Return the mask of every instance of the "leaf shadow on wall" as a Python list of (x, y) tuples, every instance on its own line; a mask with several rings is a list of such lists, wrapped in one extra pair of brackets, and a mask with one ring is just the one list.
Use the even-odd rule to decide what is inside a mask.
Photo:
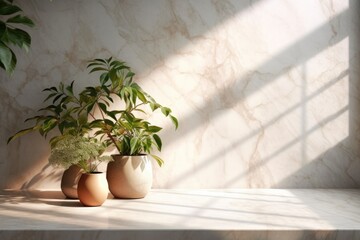
[[(32, 133), (27, 136), (22, 137), (22, 139), (17, 140), (9, 144), (8, 148), (10, 148), (9, 153), (9, 159), (15, 159), (19, 162), (12, 163), (8, 169), (9, 172), (13, 173), (20, 172), (20, 174), (11, 174), (8, 180), (8, 184), (11, 183), (5, 188), (18, 188), (22, 189), (27, 189), (40, 188), (45, 178), (47, 183), (60, 181), (63, 171), (60, 169), (56, 169), (49, 164), (47, 160), (49, 153), (49, 147), (46, 140), (44, 139), (36, 133)], [(23, 149), (24, 151), (20, 152), (16, 149)], [(39, 165), (44, 163), (45, 161), (45, 165)], [(37, 164), (33, 164), (36, 162)]]
[(62, 176), (62, 171), (58, 171), (54, 170), (52, 166), (48, 163), (41, 169), (42, 170), (35, 175), (28, 181), (24, 182), (21, 187), (21, 189), (30, 189), (38, 187), (38, 184), (42, 182), (45, 178), (46, 179), (49, 181), (56, 182), (60, 180)]

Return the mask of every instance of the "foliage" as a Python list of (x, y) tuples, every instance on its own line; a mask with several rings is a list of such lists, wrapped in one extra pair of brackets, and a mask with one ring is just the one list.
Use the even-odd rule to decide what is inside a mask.
[(50, 139), (51, 151), (51, 155), (48, 161), (53, 165), (68, 168), (70, 165), (75, 164), (82, 168), (86, 172), (90, 172), (95, 171), (99, 162), (107, 159), (99, 156), (106, 150), (106, 145), (100, 142), (95, 138), (89, 136), (89, 132), (93, 126), (88, 120), (86, 111), (81, 106), (81, 101), (74, 95), (73, 82), (69, 86), (62, 83), (57, 87), (46, 88), (42, 91), (50, 93), (43, 102), (50, 101), (50, 105), (39, 110), (42, 114), (27, 119), (24, 121), (35, 121), (34, 126), (20, 131), (8, 139), (8, 143), (14, 139), (33, 131), (38, 131), (42, 136), (46, 137), (52, 130), (57, 128), (61, 133)]
[[(97, 106), (103, 119), (94, 119), (99, 128), (95, 135), (100, 137), (106, 142), (108, 146), (115, 146), (121, 155), (138, 155), (144, 152), (149, 154), (157, 161), (160, 166), (163, 164), (163, 160), (158, 156), (151, 154), (154, 146), (161, 152), (162, 142), (158, 134), (162, 128), (151, 124), (147, 121), (136, 116), (135, 113), (139, 112), (146, 113), (142, 107), (148, 106), (153, 113), (158, 109), (166, 116), (170, 118), (176, 129), (178, 126), (178, 120), (173, 116), (170, 108), (162, 106), (158, 103), (136, 83), (133, 80), (135, 73), (123, 62), (111, 57), (107, 59), (95, 59), (91, 61), (88, 66), (90, 73), (97, 72), (101, 73), (99, 78), (100, 86), (96, 88), (89, 88), (81, 94), (92, 97), (87, 99), (87, 108), (90, 115), (94, 106)], [(125, 104), (125, 109), (121, 110), (109, 110), (108, 108), (114, 97), (120, 98)]]
[(0, 0), (0, 16), (4, 16), (0, 20), (0, 67), (4, 69), (8, 73), (12, 73), (16, 66), (17, 60), (16, 56), (10, 46), (14, 45), (27, 51), (28, 51), (31, 44), (31, 38), (29, 34), (25, 31), (17, 27), (19, 25), (24, 25), (29, 27), (33, 27), (34, 25), (33, 21), (27, 17), (21, 14), (22, 10), (18, 6), (14, 5), (12, 0)]
[(84, 170), (83, 171), (88, 173), (96, 171), (98, 164), (102, 161), (109, 160), (105, 157), (99, 157), (105, 150), (105, 146), (98, 141), (98, 139), (79, 136), (66, 135), (56, 143), (56, 145), (52, 148), (51, 153), (49, 160), (49, 163), (55, 166), (60, 166), (66, 169), (73, 165), (77, 165)]
[(84, 136), (93, 128), (93, 124), (89, 123), (86, 110), (82, 106), (82, 102), (74, 95), (73, 86), (74, 81), (69, 85), (65, 85), (62, 83), (57, 87), (46, 88), (42, 91), (50, 93), (43, 102), (51, 102), (47, 107), (39, 109), (38, 111), (44, 113), (27, 119), (24, 121), (36, 121), (33, 127), (21, 130), (8, 139), (8, 143), (14, 139), (33, 131), (38, 131), (42, 136), (46, 137), (56, 126), (61, 135), (53, 137), (50, 141), (51, 147), (54, 147), (57, 141), (63, 137), (68, 135), (75, 136)]
[[(162, 129), (137, 116), (136, 113), (146, 113), (142, 107), (148, 106), (152, 112), (160, 110), (164, 116), (169, 117), (177, 130), (178, 124), (178, 120), (173, 116), (170, 108), (162, 106), (158, 103), (136, 83), (133, 80), (134, 74), (131, 70), (125, 63), (111, 57), (107, 59), (95, 59), (90, 62), (88, 66), (90, 73), (95, 72), (101, 72), (99, 79), (100, 85), (93, 87), (91, 86), (87, 87), (78, 94), (74, 94), (73, 87), (73, 81), (69, 86), (62, 83), (57, 87), (52, 87), (42, 90), (49, 93), (44, 102), (50, 101), (50, 105), (38, 111), (44, 113), (25, 120), (26, 121), (36, 121), (32, 127), (20, 131), (8, 139), (8, 143), (14, 139), (33, 131), (37, 131), (45, 137), (54, 129), (58, 129), (60, 134), (50, 139), (51, 148), (53, 149), (67, 136), (73, 136), (77, 137), (90, 136), (92, 132), (94, 138), (99, 138), (105, 147), (115, 146), (121, 155), (138, 155), (144, 153), (150, 154), (158, 163), (161, 167), (164, 161), (158, 156), (151, 154), (154, 148), (161, 152), (162, 144), (162, 140), (158, 134)], [(114, 98), (119, 98), (125, 105), (124, 109), (110, 110), (110, 105), (114, 102)], [(101, 118), (97, 118), (94, 114), (95, 110), (99, 110)]]

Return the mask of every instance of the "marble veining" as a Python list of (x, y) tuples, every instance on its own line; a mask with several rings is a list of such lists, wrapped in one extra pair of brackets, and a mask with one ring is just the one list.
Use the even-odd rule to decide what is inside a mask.
[(31, 189), (58, 188), (61, 171), (47, 165), (49, 146), (38, 134), (32, 134), (6, 146), (5, 140), (17, 130), (29, 126), (22, 121), (41, 107), (45, 95), (40, 92), (43, 88), (74, 80), (78, 89), (95, 81), (94, 76), (89, 77), (85, 68), (87, 60), (97, 57), (116, 56), (128, 62), (137, 74), (136, 80), (160, 102), (171, 107), (180, 120), (180, 129), (175, 133), (169, 122), (152, 115), (149, 119), (164, 125), (164, 149), (160, 156), (167, 161), (162, 169), (154, 165), (154, 188), (351, 188), (360, 186), (359, 89), (359, 25), (358, 0), (315, 1), (311, 0), (299, 1), (251, 0), (247, 1), (226, 0), (202, 1), (147, 0), (61, 1), (26, 0), (18, 2), (27, 14), (35, 20), (36, 28), (29, 30), (33, 38), (30, 54), (19, 53), (19, 67), (11, 78), (1, 72), (0, 87), (0, 188)]

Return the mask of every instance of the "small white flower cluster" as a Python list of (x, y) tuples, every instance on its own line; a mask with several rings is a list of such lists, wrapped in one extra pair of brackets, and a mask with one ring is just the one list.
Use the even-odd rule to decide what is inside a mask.
[(58, 167), (62, 167), (66, 169), (73, 165), (77, 165), (82, 168), (86, 172), (91, 172), (96, 171), (96, 168), (100, 162), (108, 159), (100, 156), (104, 151), (105, 149), (101, 144), (94, 139), (86, 138), (88, 137), (66, 135), (56, 143), (55, 147), (51, 149), (51, 154), (49, 159), (49, 163), (54, 166)]

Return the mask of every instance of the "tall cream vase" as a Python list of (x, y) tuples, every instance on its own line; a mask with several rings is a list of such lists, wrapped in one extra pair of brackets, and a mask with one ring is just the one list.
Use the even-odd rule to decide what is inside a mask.
[(148, 156), (144, 154), (145, 155), (132, 156), (112, 155), (113, 161), (109, 162), (107, 168), (107, 180), (109, 185), (109, 189), (115, 198), (119, 198), (132, 199), (141, 198), (145, 197), (150, 190), (152, 185), (153, 178), (151, 161), (149, 160)]
[(94, 172), (92, 173), (83, 173), (78, 183), (77, 194), (78, 192), (78, 197), (81, 203), (85, 206), (100, 206), (104, 203), (107, 198), (108, 194), (108, 186), (105, 173), (101, 172)]

